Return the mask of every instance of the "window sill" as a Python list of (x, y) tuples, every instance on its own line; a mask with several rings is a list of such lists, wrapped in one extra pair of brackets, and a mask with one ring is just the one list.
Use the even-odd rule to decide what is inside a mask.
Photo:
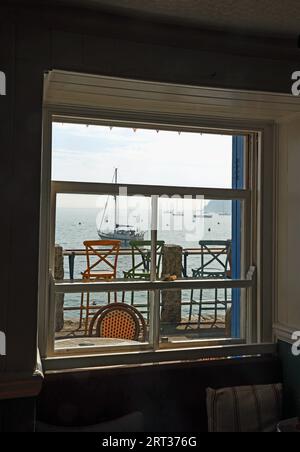
[(97, 354), (91, 355), (69, 356), (51, 357), (43, 359), (43, 368), (46, 373), (87, 370), (96, 369), (107, 369), (109, 366), (115, 368), (137, 366), (152, 366), (173, 363), (178, 363), (208, 359), (233, 358), (262, 355), (273, 355), (277, 353), (277, 345), (274, 343), (266, 344), (240, 345), (223, 345), (206, 347), (190, 348), (182, 348), (153, 351), (142, 351), (122, 353), (114, 353), (102, 355)]

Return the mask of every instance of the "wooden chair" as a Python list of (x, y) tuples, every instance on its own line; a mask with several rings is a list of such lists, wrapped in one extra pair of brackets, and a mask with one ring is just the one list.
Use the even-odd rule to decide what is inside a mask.
[[(117, 268), (121, 242), (117, 240), (94, 240), (92, 241), (87, 241), (83, 242), (85, 247), (87, 264), (87, 268), (82, 274), (82, 278), (85, 280), (106, 280), (115, 279), (117, 275)], [(85, 322), (85, 335), (88, 331), (88, 323), (91, 309), (93, 310), (101, 308), (98, 306), (90, 306), (90, 293), (87, 291), (86, 298), (86, 305), (84, 302), (84, 293), (82, 293), (80, 311), (80, 327), (81, 329), (83, 318), (83, 312), (86, 311)], [(117, 294), (114, 293), (115, 303), (117, 300)], [(108, 293), (108, 301), (110, 304), (110, 293)]]
[(89, 328), (89, 337), (93, 336), (118, 339), (146, 342), (146, 326), (144, 318), (138, 310), (132, 306), (124, 303), (113, 303), (99, 309), (91, 321)]

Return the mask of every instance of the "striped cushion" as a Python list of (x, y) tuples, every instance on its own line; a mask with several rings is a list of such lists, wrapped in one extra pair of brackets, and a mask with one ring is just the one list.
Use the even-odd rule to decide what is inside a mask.
[(282, 384), (274, 384), (276, 385), (252, 386), (247, 386), (227, 388), (216, 390), (209, 388), (207, 390), (207, 400), (208, 426), (209, 432), (275, 432), (277, 424), (282, 418)]

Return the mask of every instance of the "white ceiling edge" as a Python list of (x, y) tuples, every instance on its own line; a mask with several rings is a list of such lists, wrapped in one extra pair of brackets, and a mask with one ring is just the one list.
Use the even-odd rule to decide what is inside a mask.
[(140, 111), (153, 113), (178, 114), (200, 117), (204, 116), (215, 117), (227, 117), (229, 113), (233, 118), (275, 121), (279, 122), (289, 120), (296, 115), (300, 114), (300, 99), (292, 94), (202, 87), (186, 85), (153, 82), (62, 71), (53, 70), (45, 76), (44, 105), (55, 107), (77, 107), (89, 109), (96, 113), (98, 109), (110, 109), (134, 112)]

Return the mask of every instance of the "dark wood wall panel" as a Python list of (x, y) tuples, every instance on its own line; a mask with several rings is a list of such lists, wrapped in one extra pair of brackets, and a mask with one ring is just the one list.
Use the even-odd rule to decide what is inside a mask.
[(283, 65), (281, 60), (260, 58), (253, 55), (249, 57), (225, 54), (218, 51), (210, 52), (199, 49), (188, 49), (154, 45), (123, 40), (85, 35), (83, 53), (83, 71), (89, 72), (155, 81), (160, 81), (218, 87), (273, 91), (284, 91), (283, 87), (290, 89), (290, 76), (297, 66), (295, 62), (286, 61)]
[[(0, 306), (0, 331), (7, 333), (7, 308), (10, 298), (9, 268), (12, 243), (11, 229), (12, 221), (11, 194), (11, 185), (13, 170), (13, 163), (12, 159), (13, 147), (14, 113), (15, 85), (14, 55), (15, 53), (15, 32), (13, 23), (9, 23), (0, 25), (0, 42), (6, 45), (1, 45), (0, 54), (0, 68), (7, 76), (6, 96), (1, 96), (0, 101), (0, 153), (1, 157), (0, 168), (0, 197), (1, 213), (0, 217), (1, 251), (0, 267), (1, 281)], [(6, 363), (5, 357), (0, 357), (0, 371), (4, 371)]]
[[(269, 59), (292, 60), (297, 62), (299, 55), (297, 39), (256, 36), (240, 33), (205, 30), (195, 26), (180, 26), (159, 21), (154, 22), (150, 20), (116, 15), (103, 12), (70, 8), (53, 9), (44, 7), (41, 11), (37, 10), (30, 13), (32, 20), (39, 21), (52, 28), (66, 32), (92, 35), (90, 36), (109, 37), (115, 39), (152, 44), (159, 46), (165, 45), (169, 47), (182, 48), (211, 51), (217, 50), (221, 53), (226, 54), (249, 56), (255, 56)], [(26, 9), (21, 13), (26, 15)]]
[(65, 32), (58, 30), (52, 30), (51, 35), (51, 67), (56, 68), (61, 68), (66, 69), (67, 67), (69, 71), (74, 71), (83, 70), (83, 35), (76, 33)]
[(12, 220), (11, 229), (11, 241), (12, 245), (9, 256), (10, 270), (10, 296), (7, 308), (8, 317), (7, 324), (7, 370), (11, 371), (30, 370), (34, 369), (36, 356), (37, 305), (39, 239), (39, 219), (42, 125), (43, 72), (47, 67), (49, 59), (49, 33), (38, 28), (25, 27), (17, 24), (15, 35), (16, 48), (15, 71), (15, 96), (14, 131), (12, 153), (12, 171), (10, 197), (11, 216)]
[(20, 433), (33, 433), (35, 430), (35, 421), (36, 401), (32, 398), (27, 398), (29, 399), (24, 399), (0, 401), (0, 432), (11, 433), (15, 432)]

